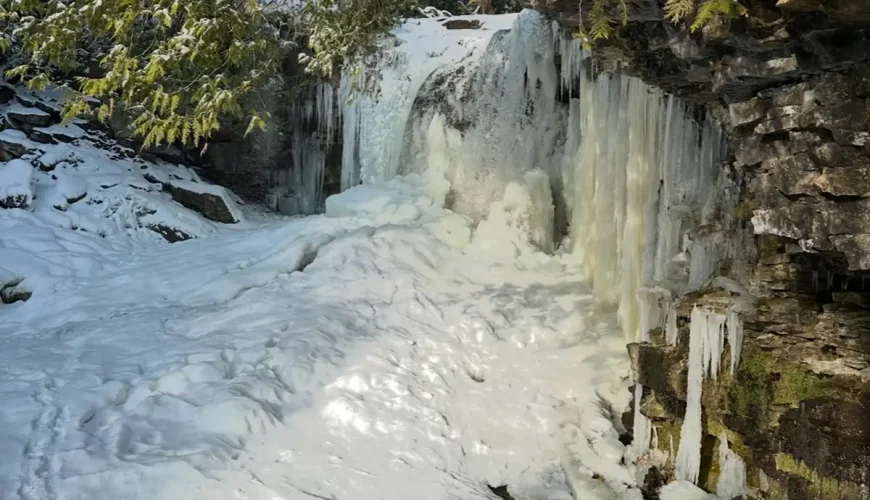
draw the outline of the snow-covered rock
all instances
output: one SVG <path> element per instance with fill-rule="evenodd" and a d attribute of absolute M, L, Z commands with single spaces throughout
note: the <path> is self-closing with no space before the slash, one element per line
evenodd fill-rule
<path fill-rule="evenodd" d="M 32 141 L 21 131 L 9 129 L 10 130 L 0 130 L 0 161 L 8 161 L 19 158 L 36 148 L 37 144 Z"/>
<path fill-rule="evenodd" d="M 223 223 L 236 223 L 244 220 L 241 211 L 226 188 L 219 186 L 185 180 L 172 180 L 164 184 L 164 188 L 169 192 L 174 200 L 188 208 L 196 211 L 208 219 Z"/>
<path fill-rule="evenodd" d="M 0 177 L 0 207 L 28 208 L 41 222 L 54 227 L 66 228 L 103 235 L 125 233 L 131 237 L 173 242 L 195 238 L 214 232 L 217 227 L 211 222 L 236 223 L 244 220 L 238 200 L 225 188 L 204 183 L 191 169 L 156 159 L 149 161 L 81 120 L 66 124 L 56 123 L 67 95 L 64 89 L 51 89 L 46 92 L 33 92 L 3 84 L 5 101 L 0 103 L 0 121 L 11 127 L 0 131 L 0 172 L 7 171 L 11 173 Z"/>
<path fill-rule="evenodd" d="M 51 205 L 55 208 L 62 211 L 66 211 L 69 206 L 83 199 L 87 196 L 88 185 L 84 180 L 77 176 L 66 174 L 60 174 L 55 185 L 51 191 L 50 200 Z"/>
<path fill-rule="evenodd" d="M 20 159 L 16 159 L 4 164 L 0 164 L 0 208 L 25 208 L 31 205 L 33 198 L 33 193 L 32 184 L 34 169 L 30 163 Z"/>
<path fill-rule="evenodd" d="M 54 120 L 51 114 L 36 107 L 27 107 L 19 103 L 15 103 L 7 108 L 5 112 L 7 118 L 9 118 L 13 125 L 18 127 L 22 126 L 39 127 L 47 127 L 53 124 Z"/>

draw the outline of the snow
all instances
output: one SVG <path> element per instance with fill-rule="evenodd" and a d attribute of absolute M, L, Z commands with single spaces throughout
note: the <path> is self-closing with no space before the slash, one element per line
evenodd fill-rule
<path fill-rule="evenodd" d="M 18 130 L 12 129 L 6 129 L 4 130 L 0 130 L 0 141 L 20 144 L 24 146 L 28 149 L 35 149 L 40 145 L 28 139 L 24 133 Z"/>
<path fill-rule="evenodd" d="M 66 210 L 71 204 L 87 195 L 88 184 L 80 178 L 72 175 L 60 174 L 54 187 L 51 194 L 49 196 L 51 205 L 60 210 Z"/>
<path fill-rule="evenodd" d="M 548 179 L 542 171 L 533 171 L 528 173 L 522 183 L 512 182 L 507 185 L 502 199 L 491 204 L 488 217 L 477 226 L 470 251 L 478 255 L 488 255 L 493 261 L 510 262 L 524 255 L 532 254 L 542 251 L 552 251 L 553 202 Z"/>
<path fill-rule="evenodd" d="M 718 500 L 718 496 L 707 493 L 690 482 L 684 481 L 677 481 L 667 485 L 662 488 L 660 495 L 660 500 Z"/>
<path fill-rule="evenodd" d="M 414 175 L 403 178 L 395 178 L 382 184 L 366 184 L 327 198 L 326 203 L 326 215 L 335 217 L 342 216 L 358 216 L 377 217 L 382 220 L 389 220 L 395 223 L 416 220 L 425 215 L 441 215 L 445 213 L 443 209 L 448 187 L 443 179 L 434 179 Z"/>
<path fill-rule="evenodd" d="M 69 123 L 65 124 L 54 124 L 48 127 L 37 128 L 37 129 L 50 135 L 59 134 L 71 139 L 83 138 L 86 134 L 85 130 L 74 123 Z"/>
<path fill-rule="evenodd" d="M 18 102 L 16 102 L 4 108 L 6 113 L 14 113 L 18 115 L 50 116 L 49 113 L 37 108 L 33 107 L 29 107 L 25 106 Z"/>
<path fill-rule="evenodd" d="M 238 205 L 224 188 L 205 184 L 188 168 L 160 162 L 154 163 L 128 157 L 127 151 L 102 137 L 89 135 L 70 143 L 40 144 L 29 141 L 21 131 L 5 130 L 0 133 L 0 138 L 23 144 L 32 152 L 6 165 L 0 163 L 0 171 L 5 171 L 8 165 L 35 164 L 40 166 L 33 171 L 32 183 L 33 203 L 25 218 L 32 219 L 29 223 L 47 227 L 66 228 L 103 235 L 121 235 L 137 240 L 164 241 L 163 237 L 152 229 L 159 226 L 177 229 L 194 238 L 213 233 L 218 225 L 186 209 L 171 199 L 155 181 L 182 184 L 190 190 L 211 193 L 224 199 L 237 218 L 243 218 Z M 0 235 L 0 243 L 4 240 L 4 235 Z M 0 256 L 4 249 L 0 245 Z"/>
<path fill-rule="evenodd" d="M 615 318 L 593 312 L 590 294 L 571 260 L 555 256 L 530 269 L 490 261 L 449 244 L 442 236 L 465 226 L 466 219 L 442 209 L 403 218 L 370 210 L 379 195 L 404 181 L 395 179 L 377 191 L 363 186 L 340 196 L 346 214 L 284 219 L 251 217 L 242 230 L 226 226 L 205 237 L 172 245 L 36 225 L 31 213 L 0 212 L 4 250 L 28 249 L 27 271 L 41 270 L 31 300 L 0 307 L 0 362 L 4 405 L 0 411 L 0 455 L 23 459 L 0 461 L 0 490 L 25 498 L 309 498 L 489 498 L 487 485 L 507 484 L 515 497 L 572 498 L 561 464 L 589 460 L 581 475 L 593 471 L 609 479 L 599 488 L 628 490 L 629 475 L 613 423 L 628 402 L 626 356 Z M 416 195 L 395 198 L 396 213 L 418 212 Z M 415 193 L 420 179 L 410 178 L 404 192 Z M 582 436 L 588 447 L 578 450 L 573 436 Z"/>
<path fill-rule="evenodd" d="M 0 203 L 11 202 L 16 206 L 25 207 L 30 205 L 33 199 L 32 179 L 34 170 L 32 166 L 27 162 L 19 159 L 9 162 L 4 165 L 0 165 Z"/>

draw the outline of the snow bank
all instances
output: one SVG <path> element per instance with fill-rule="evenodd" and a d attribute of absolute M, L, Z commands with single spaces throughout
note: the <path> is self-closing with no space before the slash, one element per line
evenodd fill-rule
<path fill-rule="evenodd" d="M 333 217 L 369 217 L 381 222 L 399 223 L 415 221 L 425 216 L 433 217 L 445 214 L 443 209 L 449 186 L 444 180 L 431 177 L 422 177 L 417 174 L 403 177 L 397 177 L 381 184 L 367 184 L 358 186 L 327 198 L 326 203 L 326 215 Z"/>
<path fill-rule="evenodd" d="M 32 165 L 24 160 L 17 159 L 5 164 L 0 163 L 0 208 L 25 208 L 31 205 L 33 198 L 32 180 L 34 172 Z"/>
<path fill-rule="evenodd" d="M 88 187 L 87 182 L 77 176 L 64 174 L 59 174 L 56 184 L 50 188 L 49 203 L 55 208 L 64 212 L 72 204 L 83 199 L 87 194 Z"/>
<path fill-rule="evenodd" d="M 0 270 L 12 262 L 28 271 L 37 291 L 29 301 L 0 307 L 0 335 L 11 348 L 1 349 L 0 454 L 17 460 L 0 461 L 0 489 L 40 499 L 62 490 L 67 497 L 153 499 L 301 498 L 313 495 L 364 500 L 475 499 L 489 496 L 488 485 L 506 484 L 514 497 L 570 500 L 572 488 L 563 471 L 563 457 L 580 457 L 576 450 L 565 452 L 568 428 L 592 451 L 595 462 L 582 466 L 613 479 L 602 487 L 628 490 L 619 442 L 607 407 L 618 413 L 628 404 L 628 362 L 615 318 L 592 313 L 590 291 L 580 284 L 579 269 L 565 259 L 543 256 L 549 265 L 532 270 L 461 250 L 471 231 L 469 220 L 441 209 L 446 189 L 425 196 L 412 178 L 391 181 L 398 194 L 384 202 L 386 189 L 357 188 L 338 197 L 339 215 L 253 220 L 240 227 L 222 226 L 210 235 L 178 245 L 163 245 L 111 233 L 104 237 L 43 224 L 43 215 L 24 211 L 0 215 Z"/>
<path fill-rule="evenodd" d="M 684 481 L 676 481 L 665 486 L 661 489 L 660 496 L 660 500 L 719 500 L 718 496 L 707 493 L 690 482 Z"/>
<path fill-rule="evenodd" d="M 487 218 L 479 224 L 474 235 L 470 251 L 500 261 L 509 261 L 521 256 L 532 254 L 542 251 L 548 252 L 553 250 L 553 205 L 548 176 L 538 170 L 527 173 L 523 183 L 512 182 L 507 185 L 502 200 L 492 204 Z"/>

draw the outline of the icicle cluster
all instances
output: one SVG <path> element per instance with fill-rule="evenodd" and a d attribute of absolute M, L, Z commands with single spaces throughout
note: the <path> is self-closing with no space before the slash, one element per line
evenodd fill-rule
<path fill-rule="evenodd" d="M 592 80 L 585 65 L 578 67 L 579 99 L 571 107 L 572 116 L 581 131 L 580 140 L 566 145 L 565 165 L 574 167 L 571 232 L 574 254 L 593 283 L 595 300 L 602 307 L 618 307 L 621 324 L 629 339 L 635 340 L 640 330 L 640 308 L 636 292 L 644 284 L 662 283 L 671 288 L 699 287 L 718 266 L 717 256 L 695 257 L 705 252 L 705 247 L 693 244 L 685 238 L 694 227 L 709 199 L 714 198 L 717 172 L 715 161 L 723 153 L 722 133 L 710 123 L 698 126 L 678 100 L 658 94 L 637 79 L 616 75 L 601 75 Z M 685 270 L 681 262 L 697 259 L 696 271 Z"/>
<path fill-rule="evenodd" d="M 292 152 L 288 162 L 273 173 L 270 204 L 276 211 L 286 214 L 312 214 L 321 211 L 324 203 L 323 187 L 328 148 L 336 138 L 338 116 L 335 106 L 335 89 L 328 83 L 320 83 L 308 95 L 294 102 L 290 107 L 287 119 L 287 125 Z"/>
<path fill-rule="evenodd" d="M 344 122 L 343 189 L 364 182 L 383 182 L 398 174 L 433 172 L 451 182 L 451 209 L 479 221 L 486 216 L 492 203 L 500 199 L 508 183 L 521 181 L 525 173 L 539 168 L 549 176 L 554 202 L 554 239 L 558 244 L 564 230 L 570 231 L 565 242 L 593 285 L 595 304 L 604 309 L 617 308 L 621 326 L 628 340 L 639 340 L 642 329 L 656 324 L 643 316 L 637 290 L 645 286 L 677 295 L 702 286 L 730 254 L 721 231 L 711 230 L 716 214 L 730 211 L 722 205 L 725 194 L 735 191 L 718 163 L 724 152 L 723 132 L 709 121 L 699 125 L 681 100 L 660 94 L 638 79 L 618 74 L 596 74 L 579 41 L 563 38 L 557 26 L 531 9 L 520 14 L 509 32 L 495 32 L 482 56 L 439 66 L 431 59 L 410 61 L 390 52 L 375 66 L 360 72 L 345 72 L 340 93 L 345 102 L 354 81 L 365 80 L 368 70 L 384 77 L 378 97 L 356 97 L 343 105 Z M 661 311 L 657 313 L 671 342 L 676 342 L 675 315 L 667 310 L 674 305 L 660 294 Z"/>
<path fill-rule="evenodd" d="M 746 473 L 745 464 L 741 457 L 740 457 L 730 449 L 726 433 L 722 432 L 720 436 L 719 457 L 719 463 L 720 473 L 717 485 L 716 494 L 721 499 L 728 499 L 741 498 L 747 493 L 746 482 Z"/>
<path fill-rule="evenodd" d="M 714 312 L 702 307 L 695 306 L 691 314 L 688 367 L 687 394 L 687 407 L 681 431 L 681 437 L 675 465 L 677 479 L 697 483 L 700 470 L 700 457 L 702 434 L 702 409 L 701 402 L 704 379 L 709 376 L 716 382 L 719 373 L 722 354 L 724 350 L 726 335 L 733 352 L 740 352 L 742 337 L 742 327 L 736 312 L 732 308 L 725 314 Z M 737 357 L 732 356 L 731 371 L 735 370 Z"/>

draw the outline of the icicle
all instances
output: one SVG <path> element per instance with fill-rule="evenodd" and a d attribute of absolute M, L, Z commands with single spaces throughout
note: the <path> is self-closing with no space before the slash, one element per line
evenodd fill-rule
<path fill-rule="evenodd" d="M 729 342 L 732 346 L 731 368 L 733 371 L 739 361 L 740 346 L 742 342 L 742 328 L 735 305 L 727 310 L 727 314 L 721 314 L 696 306 L 692 310 L 690 328 L 687 392 L 687 407 L 681 431 L 681 439 L 676 461 L 676 479 L 697 483 L 700 467 L 700 454 L 702 434 L 702 414 L 701 399 L 704 378 L 709 374 L 716 381 L 724 348 L 725 333 L 727 328 Z"/>
<path fill-rule="evenodd" d="M 726 433 L 722 432 L 720 436 L 719 457 L 719 461 L 720 475 L 717 483 L 716 494 L 721 499 L 731 499 L 744 496 L 747 492 L 745 463 L 737 454 L 730 450 Z"/>
<path fill-rule="evenodd" d="M 731 304 L 728 309 L 726 322 L 727 328 L 728 341 L 730 348 L 731 356 L 730 373 L 733 375 L 739 363 L 741 355 L 743 339 L 743 324 L 736 310 L 736 304 Z"/>
<path fill-rule="evenodd" d="M 534 10 L 520 12 L 510 32 L 495 32 L 484 53 L 453 64 L 409 61 L 388 54 L 370 69 L 390 82 L 377 98 L 360 95 L 349 101 L 354 75 L 346 69 L 338 92 L 343 118 L 342 190 L 364 182 L 381 182 L 400 174 L 436 172 L 451 184 L 451 210 L 480 221 L 510 182 L 520 181 L 526 173 L 538 168 L 549 176 L 555 200 L 563 200 L 570 249 L 583 274 L 592 283 L 595 306 L 616 311 L 626 339 L 634 342 L 645 320 L 637 290 L 643 286 L 660 286 L 676 294 L 700 287 L 730 254 L 719 233 L 698 231 L 698 226 L 712 227 L 712 218 L 723 210 L 718 200 L 729 187 L 718 163 L 724 152 L 724 134 L 712 123 L 696 123 L 682 100 L 662 95 L 638 79 L 617 73 L 595 75 L 580 40 L 564 38 L 555 24 Z M 677 343 L 676 312 L 666 306 L 659 319 L 669 343 Z M 568 106 L 560 106 L 559 91 L 573 96 Z M 554 57 L 559 57 L 561 74 L 557 73 Z"/>
<path fill-rule="evenodd" d="M 634 393 L 634 420 L 633 439 L 630 450 L 627 450 L 629 462 L 633 461 L 640 457 L 648 451 L 650 447 L 651 433 L 651 422 L 641 411 L 641 405 L 643 397 L 643 386 L 636 381 Z"/>
<path fill-rule="evenodd" d="M 687 407 L 681 431 L 681 439 L 675 466 L 677 479 L 697 483 L 700 468 L 700 447 L 702 435 L 701 410 L 701 394 L 704 368 L 703 363 L 707 323 L 706 318 L 699 308 L 695 307 L 692 312 L 691 321 L 689 346 L 687 400 Z"/>
<path fill-rule="evenodd" d="M 646 283 L 679 282 L 686 279 L 675 274 L 673 269 L 690 221 L 697 218 L 690 207 L 706 207 L 705 211 L 714 213 L 712 199 L 718 190 L 716 164 L 721 154 L 723 137 L 712 125 L 701 128 L 688 115 L 682 103 L 671 97 L 664 99 L 638 80 L 618 75 L 603 75 L 593 81 L 589 79 L 584 65 L 580 65 L 580 92 L 577 106 L 571 106 L 572 119 L 580 124 L 581 136 L 577 144 L 567 142 L 565 156 L 574 160 L 572 232 L 573 252 L 593 286 L 596 304 L 603 308 L 618 304 L 620 324 L 630 340 L 638 329 L 640 305 L 634 291 Z M 710 239 L 688 243 L 691 253 L 691 271 L 684 287 L 698 288 L 706 281 L 724 258 L 720 239 L 714 234 Z M 676 317 L 664 315 L 664 324 L 669 343 L 677 343 Z"/>
<path fill-rule="evenodd" d="M 675 301 L 673 299 L 669 299 L 666 313 L 665 328 L 667 344 L 672 346 L 677 345 L 679 338 L 677 324 L 677 314 Z"/>
<path fill-rule="evenodd" d="M 324 133 L 327 144 L 333 143 L 335 137 L 334 123 L 336 116 L 334 105 L 334 99 L 335 91 L 330 83 L 324 82 L 317 86 L 316 109 L 316 118 L 319 129 Z"/>

